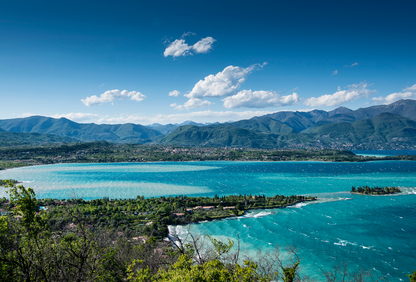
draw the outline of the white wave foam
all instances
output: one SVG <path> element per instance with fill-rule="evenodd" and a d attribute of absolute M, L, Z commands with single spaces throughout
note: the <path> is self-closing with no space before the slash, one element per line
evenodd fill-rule
<path fill-rule="evenodd" d="M 357 243 L 350 242 L 346 240 L 341 240 L 343 239 L 338 238 L 339 242 L 335 242 L 334 244 L 336 245 L 345 246 L 350 245 L 357 246 Z"/>
<path fill-rule="evenodd" d="M 179 225 L 170 225 L 168 226 L 169 234 L 168 236 L 172 238 L 179 237 L 180 237 L 188 233 L 188 230 L 184 229 L 183 226 Z"/>
<path fill-rule="evenodd" d="M 238 217 L 238 219 L 249 218 L 257 218 L 266 216 L 276 213 L 274 212 L 269 212 L 263 211 L 258 213 L 254 212 L 251 212 L 244 215 Z"/>
<path fill-rule="evenodd" d="M 261 212 L 253 216 L 256 218 L 265 216 L 270 215 L 273 213 L 271 212 Z"/>
<path fill-rule="evenodd" d="M 292 206 L 289 206 L 289 208 L 301 208 L 307 205 L 308 205 L 308 203 L 302 202 L 303 203 L 298 203 Z"/>
<path fill-rule="evenodd" d="M 411 195 L 416 194 L 416 187 L 399 187 L 401 186 L 397 187 L 400 188 L 402 192 L 403 193 L 393 194 L 396 195 Z"/>

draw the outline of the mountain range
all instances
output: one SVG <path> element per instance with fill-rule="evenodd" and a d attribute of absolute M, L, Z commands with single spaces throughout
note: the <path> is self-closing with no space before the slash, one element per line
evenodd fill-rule
<path fill-rule="evenodd" d="M 38 133 L 51 134 L 59 136 L 72 138 L 83 142 L 98 141 L 105 141 L 119 143 L 147 143 L 157 140 L 158 136 L 162 137 L 163 134 L 156 130 L 140 125 L 130 123 L 126 124 L 109 125 L 103 124 L 83 124 L 74 122 L 65 118 L 61 118 L 57 119 L 48 117 L 38 116 L 30 116 L 32 117 L 14 119 L 0 120 L 0 128 L 1 128 L 8 132 L 25 133 Z"/>
<path fill-rule="evenodd" d="M 27 134 L 39 134 L 32 137 L 34 143 L 45 142 L 74 142 L 105 141 L 117 143 L 157 143 L 171 145 L 196 146 L 222 146 L 260 148 L 299 148 L 304 147 L 321 148 L 325 147 L 336 148 L 377 149 L 403 149 L 416 148 L 416 100 L 400 100 L 392 104 L 375 106 L 353 110 L 343 107 L 331 111 L 313 110 L 308 112 L 294 111 L 282 111 L 241 121 L 222 123 L 204 124 L 187 121 L 181 124 L 154 124 L 147 126 L 135 124 L 118 124 L 114 125 L 100 124 L 83 124 L 74 122 L 65 118 L 56 119 L 48 117 L 34 116 L 23 118 L 0 120 L 0 133 L 4 144 L 12 144 L 19 141 L 18 134 L 25 133 L 21 140 L 25 144 L 31 140 Z M 7 136 L 10 132 L 15 134 L 11 138 L 8 142 Z"/>

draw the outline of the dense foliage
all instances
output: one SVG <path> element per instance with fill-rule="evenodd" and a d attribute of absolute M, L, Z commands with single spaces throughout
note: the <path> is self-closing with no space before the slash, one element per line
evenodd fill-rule
<path fill-rule="evenodd" d="M 400 193 L 401 191 L 399 188 L 395 187 L 380 187 L 376 186 L 374 187 L 364 186 L 360 187 L 362 186 L 357 187 L 357 188 L 353 186 L 351 190 L 351 193 L 363 194 L 370 195 L 384 195 Z"/>

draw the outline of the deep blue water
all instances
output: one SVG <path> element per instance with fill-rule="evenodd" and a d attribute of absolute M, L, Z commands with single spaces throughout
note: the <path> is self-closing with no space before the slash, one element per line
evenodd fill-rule
<path fill-rule="evenodd" d="M 319 267 L 329 267 L 333 264 L 347 261 L 352 271 L 361 268 L 372 269 L 376 276 L 387 276 L 386 281 L 397 281 L 408 279 L 406 274 L 416 270 L 416 188 L 416 162 L 404 161 L 350 163 L 298 162 L 206 162 L 133 164 L 129 163 L 111 164 L 63 164 L 22 168 L 0 171 L 0 179 L 12 178 L 24 181 L 26 186 L 34 188 L 39 198 L 66 198 L 76 196 L 88 199 L 105 197 L 116 198 L 135 198 L 138 194 L 148 197 L 186 194 L 197 196 L 207 196 L 235 194 L 265 194 L 270 196 L 277 194 L 290 195 L 294 194 L 315 195 L 319 197 L 318 203 L 297 205 L 291 208 L 249 212 L 246 216 L 236 219 L 194 224 L 190 226 L 191 231 L 236 239 L 239 234 L 243 252 L 252 253 L 257 249 L 270 250 L 277 244 L 283 246 L 292 244 L 299 247 L 302 271 L 316 277 L 320 274 Z M 347 192 L 354 185 L 400 186 L 406 192 L 402 195 L 386 196 L 370 196 L 352 195 Z M 171 228 L 183 233 L 186 227 Z M 5 195 L 3 190 L 0 197 Z"/>

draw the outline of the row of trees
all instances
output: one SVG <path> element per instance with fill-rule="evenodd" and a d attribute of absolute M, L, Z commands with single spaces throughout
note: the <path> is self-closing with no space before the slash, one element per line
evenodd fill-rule
<path fill-rule="evenodd" d="M 352 193 L 366 194 L 373 195 L 383 195 L 399 193 L 402 191 L 398 188 L 396 187 L 380 187 L 376 186 L 374 187 L 364 186 L 360 186 L 356 188 L 354 185 L 351 190 Z"/>

